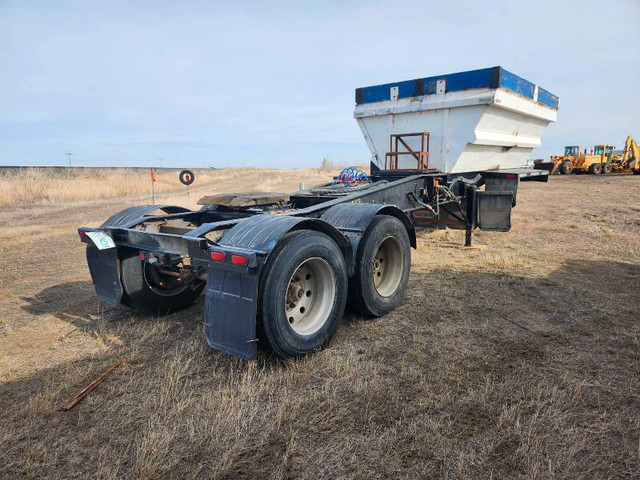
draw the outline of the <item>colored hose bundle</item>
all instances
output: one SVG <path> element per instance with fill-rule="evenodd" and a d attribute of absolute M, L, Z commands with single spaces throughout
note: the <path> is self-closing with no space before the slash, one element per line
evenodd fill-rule
<path fill-rule="evenodd" d="M 342 170 L 333 184 L 343 183 L 349 186 L 352 186 L 358 183 L 371 183 L 370 177 L 363 171 L 355 167 L 349 167 Z"/>

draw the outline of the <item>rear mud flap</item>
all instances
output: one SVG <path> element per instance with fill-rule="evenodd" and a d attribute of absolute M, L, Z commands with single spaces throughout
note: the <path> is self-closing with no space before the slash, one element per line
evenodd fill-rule
<path fill-rule="evenodd" d="M 513 202 L 513 192 L 508 191 L 504 192 L 488 192 L 477 192 L 477 203 L 478 207 L 477 224 L 481 230 L 505 232 L 509 231 L 511 227 L 511 214 Z"/>
<path fill-rule="evenodd" d="M 240 273 L 227 270 L 210 268 L 208 272 L 205 305 L 205 335 L 210 346 L 223 352 L 249 360 L 255 359 L 257 353 L 256 322 L 258 274 Z"/>
<path fill-rule="evenodd" d="M 118 306 L 121 300 L 123 291 L 120 279 L 117 252 L 117 248 L 112 248 L 100 250 L 91 244 L 88 244 L 86 254 L 89 268 L 96 291 L 99 297 L 106 303 L 112 306 Z"/>

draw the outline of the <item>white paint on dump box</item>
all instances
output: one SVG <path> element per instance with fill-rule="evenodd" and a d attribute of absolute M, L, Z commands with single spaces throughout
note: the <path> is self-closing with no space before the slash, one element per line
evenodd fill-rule
<path fill-rule="evenodd" d="M 447 173 L 524 167 L 533 149 L 541 146 L 541 137 L 547 125 L 557 120 L 557 111 L 541 104 L 502 88 L 491 89 L 487 88 L 446 93 L 446 80 L 438 80 L 436 87 L 436 94 L 405 98 L 395 99 L 357 105 L 354 114 L 372 154 L 372 162 L 382 169 L 385 165 L 385 155 L 389 150 L 389 135 L 430 131 L 429 167 Z M 401 155 L 398 160 L 399 168 L 416 168 L 415 160 L 409 155 Z M 418 150 L 418 136 L 407 141 L 412 147 Z M 535 94 L 537 100 L 538 90 L 536 86 Z"/>

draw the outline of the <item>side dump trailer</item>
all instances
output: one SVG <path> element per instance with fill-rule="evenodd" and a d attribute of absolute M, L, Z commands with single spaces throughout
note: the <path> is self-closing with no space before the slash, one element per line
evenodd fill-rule
<path fill-rule="evenodd" d="M 384 169 L 394 157 L 387 154 L 395 149 L 390 144 L 390 135 L 430 131 L 428 166 L 444 173 L 454 173 L 523 167 L 533 149 L 541 145 L 541 137 L 547 125 L 557 119 L 558 97 L 538 86 L 499 67 L 484 69 L 356 89 L 356 103 L 355 116 L 372 154 L 372 168 Z M 412 168 L 412 156 L 400 154 L 398 164 L 399 168 Z M 420 139 L 414 137 L 409 145 L 415 149 Z"/>
<path fill-rule="evenodd" d="M 96 290 L 101 299 L 111 305 L 122 304 L 161 315 L 188 307 L 205 291 L 205 336 L 211 347 L 247 359 L 255 358 L 258 345 L 284 358 L 295 358 L 325 347 L 335 334 L 347 303 L 367 317 L 383 316 L 400 304 L 409 278 L 411 249 L 416 247 L 415 225 L 445 225 L 466 230 L 466 244 L 471 245 L 472 230 L 509 231 L 519 180 L 547 181 L 548 172 L 523 168 L 529 151 L 537 145 L 545 125 L 555 120 L 558 97 L 496 66 L 488 69 L 357 89 L 355 115 L 373 155 L 370 175 L 350 171 L 326 184 L 293 194 L 249 194 L 215 195 L 201 198 L 202 209 L 195 211 L 175 206 L 142 206 L 129 208 L 107 219 L 100 228 L 79 228 L 80 237 L 87 245 L 87 261 Z"/>

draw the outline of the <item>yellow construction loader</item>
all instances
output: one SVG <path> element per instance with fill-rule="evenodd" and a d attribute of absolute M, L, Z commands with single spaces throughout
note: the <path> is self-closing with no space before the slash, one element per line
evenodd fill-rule
<path fill-rule="evenodd" d="M 581 155 L 581 150 L 580 146 L 566 146 L 565 149 L 564 155 L 557 155 L 551 156 L 549 164 L 540 162 L 535 168 L 545 168 L 549 170 L 551 174 L 561 173 L 562 174 L 570 174 L 573 170 L 573 161 Z"/>
<path fill-rule="evenodd" d="M 640 148 L 630 135 L 628 135 L 622 155 L 614 155 L 613 152 L 616 146 L 607 144 L 601 145 L 595 145 L 590 152 L 585 151 L 581 151 L 580 146 L 569 146 L 565 147 L 564 155 L 551 156 L 551 174 L 557 171 L 562 174 L 579 173 L 601 174 L 606 174 L 614 172 L 619 173 L 633 172 L 635 174 L 640 174 Z"/>

